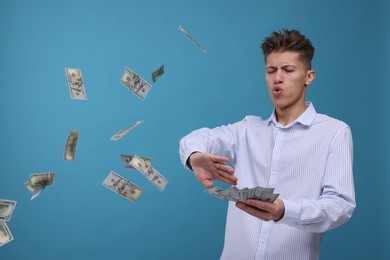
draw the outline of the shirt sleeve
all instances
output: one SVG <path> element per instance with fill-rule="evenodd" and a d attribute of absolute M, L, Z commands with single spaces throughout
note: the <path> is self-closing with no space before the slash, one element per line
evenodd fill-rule
<path fill-rule="evenodd" d="M 187 163 L 188 157 L 194 152 L 199 152 L 210 153 L 215 155 L 222 156 L 229 158 L 230 163 L 234 165 L 236 156 L 235 155 L 239 145 L 239 141 L 240 137 L 245 129 L 246 123 L 246 119 L 245 119 L 236 123 L 218 127 L 210 129 L 211 128 L 203 128 L 193 131 L 184 137 L 180 141 L 180 146 L 179 151 L 182 164 L 189 170 L 191 170 L 186 163 Z"/>
<path fill-rule="evenodd" d="M 311 200 L 303 199 L 298 201 L 284 200 L 285 208 L 285 212 L 284 217 L 276 223 L 282 223 L 311 232 L 324 232 L 339 226 L 348 221 L 351 217 L 356 206 L 353 175 L 353 150 L 352 135 L 349 127 L 344 127 L 337 132 L 330 146 L 327 160 L 327 164 L 322 183 L 322 191 L 318 200 Z"/>

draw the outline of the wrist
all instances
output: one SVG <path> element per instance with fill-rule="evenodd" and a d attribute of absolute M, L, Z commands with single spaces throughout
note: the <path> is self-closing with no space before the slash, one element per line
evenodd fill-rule
<path fill-rule="evenodd" d="M 282 213 L 278 213 L 281 214 L 273 221 L 277 222 L 281 220 L 284 216 L 285 210 L 285 206 L 283 200 L 279 199 L 277 199 L 274 203 L 279 206 L 280 210 L 278 211 Z"/>
<path fill-rule="evenodd" d="M 201 153 L 197 151 L 193 152 L 189 155 L 189 156 L 186 162 L 186 166 L 192 171 L 193 169 L 192 168 L 191 159 L 192 155 L 196 153 Z"/>

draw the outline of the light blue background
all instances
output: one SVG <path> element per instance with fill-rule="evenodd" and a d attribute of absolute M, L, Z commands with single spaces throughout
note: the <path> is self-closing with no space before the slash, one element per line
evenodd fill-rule
<path fill-rule="evenodd" d="M 313 101 L 318 111 L 343 120 L 351 126 L 354 139 L 355 178 L 357 199 L 357 208 L 351 222 L 326 234 L 321 251 L 321 259 L 386 259 L 390 254 L 389 243 L 389 120 L 389 12 L 389 1 L 303 1 L 220 1 L 192 0 L 88 1 L 0 0 L 0 110 L 1 132 L 0 147 L 0 199 L 18 200 L 17 206 L 8 225 L 15 237 L 14 241 L 0 248 L 0 259 L 219 259 L 223 244 L 226 203 L 203 193 L 204 188 L 179 164 L 178 143 L 181 137 L 194 129 L 206 126 L 212 127 L 237 121 L 250 114 L 268 117 L 272 110 L 264 80 L 264 62 L 259 46 L 264 37 L 281 28 L 299 29 L 311 39 L 316 49 L 313 66 L 317 73 L 316 81 L 309 87 L 307 99 Z M 124 168 L 120 158 L 121 153 L 152 157 L 155 168 L 170 180 L 165 192 L 160 192 L 138 172 Z M 145 102 L 139 99 L 120 84 L 119 79 L 127 65 L 151 84 L 151 73 L 163 63 L 166 72 L 154 85 Z M 108 190 L 101 184 L 111 169 L 144 188 L 144 193 L 134 204 Z M 31 194 L 23 185 L 31 173 L 56 171 L 56 181 L 36 199 L 30 202 Z M 81 68 L 89 101 L 70 100 L 64 67 Z M 75 161 L 63 161 L 64 147 L 69 131 L 74 129 L 80 130 Z M 145 121 L 117 143 L 109 139 L 113 134 L 139 120 Z M 203 54 L 178 30 L 180 24 L 209 52 Z"/>

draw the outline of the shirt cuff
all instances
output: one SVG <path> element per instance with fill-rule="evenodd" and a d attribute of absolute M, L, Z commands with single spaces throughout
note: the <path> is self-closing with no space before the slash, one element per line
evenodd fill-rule
<path fill-rule="evenodd" d="M 299 222 L 300 218 L 301 207 L 299 203 L 292 201 L 283 199 L 284 207 L 285 205 L 285 210 L 283 218 L 276 222 L 279 223 L 286 224 L 290 225 L 295 226 L 294 224 Z"/>

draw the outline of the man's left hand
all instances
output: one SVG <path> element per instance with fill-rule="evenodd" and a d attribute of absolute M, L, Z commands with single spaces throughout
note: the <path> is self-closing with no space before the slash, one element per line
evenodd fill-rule
<path fill-rule="evenodd" d="M 269 221 L 273 220 L 276 221 L 280 220 L 283 216 L 284 215 L 285 207 L 283 201 L 280 199 L 276 199 L 273 203 L 261 201 L 260 200 L 248 199 L 245 203 L 241 202 L 236 202 L 236 207 L 237 207 L 251 215 L 256 217 L 264 221 Z"/>

